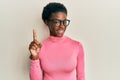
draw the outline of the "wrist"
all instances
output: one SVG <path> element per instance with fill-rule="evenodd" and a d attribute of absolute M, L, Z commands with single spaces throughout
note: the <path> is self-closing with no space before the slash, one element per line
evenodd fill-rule
<path fill-rule="evenodd" d="M 30 55 L 29 59 L 30 58 L 32 60 L 38 60 L 39 58 L 39 56 L 37 54 L 36 56 Z"/>

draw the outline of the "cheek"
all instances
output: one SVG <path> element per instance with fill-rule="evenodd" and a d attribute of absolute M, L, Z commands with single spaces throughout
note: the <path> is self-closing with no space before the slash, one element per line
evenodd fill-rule
<path fill-rule="evenodd" d="M 49 29 L 52 33 L 56 33 L 56 32 L 59 28 L 56 27 L 52 25 L 48 27 L 50 28 Z"/>
<path fill-rule="evenodd" d="M 59 29 L 60 28 L 53 25 L 51 25 L 53 31 L 55 31 Z"/>
<path fill-rule="evenodd" d="M 53 27 L 53 31 L 55 32 L 60 28 Z"/>

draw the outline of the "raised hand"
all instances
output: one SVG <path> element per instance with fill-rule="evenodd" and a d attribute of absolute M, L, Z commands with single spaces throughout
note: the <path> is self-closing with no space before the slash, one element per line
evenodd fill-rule
<path fill-rule="evenodd" d="M 42 45 L 41 44 L 37 39 L 37 36 L 35 30 L 33 30 L 33 41 L 30 43 L 29 48 L 30 54 L 31 52 L 30 58 L 34 60 L 39 58 L 39 56 L 38 55 Z"/>

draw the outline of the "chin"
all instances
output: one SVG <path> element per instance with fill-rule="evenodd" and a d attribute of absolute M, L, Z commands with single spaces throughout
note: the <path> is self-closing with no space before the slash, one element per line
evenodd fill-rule
<path fill-rule="evenodd" d="M 56 37 L 63 37 L 65 35 L 63 34 L 59 34 L 61 35 L 57 35 Z"/>
<path fill-rule="evenodd" d="M 58 37 L 63 37 L 64 35 L 64 33 L 60 34 L 56 33 L 57 34 L 50 34 L 51 36 Z"/>

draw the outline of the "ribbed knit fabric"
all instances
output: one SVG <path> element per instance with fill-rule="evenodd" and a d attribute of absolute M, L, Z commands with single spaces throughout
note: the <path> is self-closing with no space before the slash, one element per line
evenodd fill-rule
<path fill-rule="evenodd" d="M 61 37 L 57 37 L 52 36 L 48 37 L 45 41 L 43 41 L 41 50 L 40 51 L 39 56 L 39 60 L 31 60 L 30 69 L 30 80 L 85 80 L 84 65 L 84 51 L 82 46 L 80 42 L 73 40 L 71 38 L 64 36 L 60 38 Z"/>

